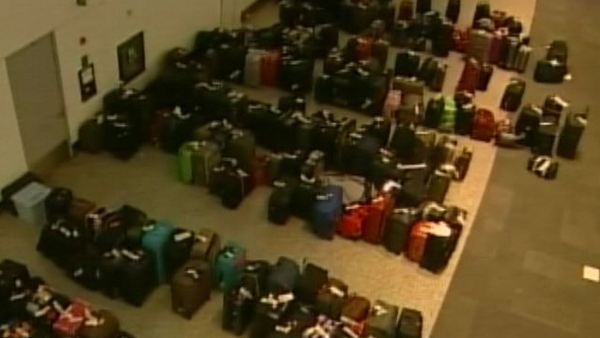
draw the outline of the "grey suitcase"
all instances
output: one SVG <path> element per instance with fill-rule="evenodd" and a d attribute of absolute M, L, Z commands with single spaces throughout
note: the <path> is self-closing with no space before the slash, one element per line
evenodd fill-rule
<path fill-rule="evenodd" d="M 202 141 L 198 143 L 198 147 L 195 152 L 196 153 L 194 167 L 194 181 L 197 185 L 204 186 L 209 186 L 211 177 L 212 169 L 220 163 L 221 155 L 218 145 L 209 141 Z"/>
<path fill-rule="evenodd" d="M 261 85 L 261 72 L 262 60 L 265 54 L 265 51 L 256 49 L 250 49 L 246 56 L 244 73 L 244 80 L 246 85 L 257 87 Z"/>
<path fill-rule="evenodd" d="M 470 30 L 468 39 L 467 55 L 474 58 L 480 62 L 488 62 L 490 57 L 490 53 L 492 45 L 493 39 L 493 35 L 489 32 L 482 30 L 474 29 Z"/>
<path fill-rule="evenodd" d="M 428 186 L 428 196 L 429 200 L 437 202 L 443 204 L 450 186 L 452 179 L 453 175 L 452 173 L 456 170 L 453 165 L 443 165 L 438 169 L 434 172 L 430 179 Z"/>
<path fill-rule="evenodd" d="M 514 65 L 514 69 L 519 72 L 524 73 L 526 71 L 529 61 L 532 49 L 530 46 L 525 45 L 521 45 L 519 48 L 516 59 Z"/>
<path fill-rule="evenodd" d="M 518 56 L 520 41 L 517 37 L 512 37 L 512 36 L 507 38 L 507 47 L 506 58 L 504 61 L 504 67 L 507 69 L 512 70 L 516 68 L 517 54 Z"/>
<path fill-rule="evenodd" d="M 396 329 L 400 310 L 398 306 L 389 304 L 380 300 L 376 300 L 371 309 L 370 314 L 366 322 L 364 334 L 364 337 L 381 338 L 396 338 Z"/>

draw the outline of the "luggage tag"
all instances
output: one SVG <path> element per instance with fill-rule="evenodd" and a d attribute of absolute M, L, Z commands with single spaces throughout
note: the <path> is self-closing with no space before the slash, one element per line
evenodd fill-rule
<path fill-rule="evenodd" d="M 179 243 L 192 237 L 193 237 L 193 233 L 191 231 L 187 231 L 185 232 L 184 232 L 174 235 L 174 241 Z"/>
<path fill-rule="evenodd" d="M 187 269 L 186 269 L 185 273 L 189 276 L 196 280 L 198 280 L 199 279 L 201 274 L 200 273 L 198 270 L 191 268 Z"/>
<path fill-rule="evenodd" d="M 281 325 L 276 325 L 275 327 L 275 331 L 281 333 L 283 333 L 287 335 L 291 331 L 293 327 L 292 323 L 288 322 L 287 322 L 285 326 Z"/>
<path fill-rule="evenodd" d="M 122 255 L 134 261 L 139 261 L 141 258 L 141 256 L 132 252 L 128 250 L 122 250 Z"/>
<path fill-rule="evenodd" d="M 76 278 L 82 276 L 84 272 L 85 271 L 81 268 L 80 268 L 76 270 L 75 270 L 72 275 Z"/>

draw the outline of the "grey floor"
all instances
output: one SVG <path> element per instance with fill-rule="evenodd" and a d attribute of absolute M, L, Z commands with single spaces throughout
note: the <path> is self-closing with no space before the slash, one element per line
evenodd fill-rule
<path fill-rule="evenodd" d="M 582 110 L 589 104 L 592 115 L 589 128 L 583 142 L 581 156 L 577 161 L 562 161 L 558 180 L 546 183 L 524 171 L 528 153 L 502 150 L 498 152 L 490 181 L 471 235 L 444 304 L 432 336 L 437 338 L 522 337 L 570 338 L 581 337 L 598 337 L 600 330 L 600 285 L 580 280 L 582 264 L 600 265 L 600 181 L 597 171 L 600 164 L 600 131 L 597 118 L 600 36 L 600 2 L 593 0 L 538 0 L 531 34 L 537 60 L 543 53 L 543 46 L 554 38 L 568 39 L 570 46 L 570 64 L 574 80 L 559 86 L 536 84 L 529 80 L 527 95 L 527 101 L 539 102 L 548 94 L 557 93 L 572 102 L 573 110 Z"/>

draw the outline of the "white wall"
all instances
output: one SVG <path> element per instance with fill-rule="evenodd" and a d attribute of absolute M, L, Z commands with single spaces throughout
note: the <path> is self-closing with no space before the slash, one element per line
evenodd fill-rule
<path fill-rule="evenodd" d="M 82 121 L 100 110 L 103 94 L 118 85 L 118 68 L 116 52 L 117 45 L 139 31 L 144 31 L 145 39 L 147 71 L 132 82 L 132 86 L 140 87 L 153 77 L 157 70 L 164 52 L 174 46 L 191 46 L 196 32 L 200 29 L 218 27 L 220 18 L 220 5 L 218 0 L 88 0 L 88 7 L 78 7 L 75 0 L 2 0 L 0 6 L 0 75 L 0 187 L 12 181 L 27 169 L 5 66 L 5 58 L 40 37 L 51 32 L 55 33 L 58 56 L 65 99 L 66 113 L 71 141 L 76 141 L 78 127 Z M 88 55 L 95 66 L 98 95 L 85 103 L 80 102 L 78 76 L 82 55 Z M 83 46 L 79 44 L 80 37 L 85 37 L 88 42 Z"/>

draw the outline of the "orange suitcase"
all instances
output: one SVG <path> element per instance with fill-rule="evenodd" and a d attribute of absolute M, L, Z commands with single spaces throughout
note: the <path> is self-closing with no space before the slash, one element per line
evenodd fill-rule
<path fill-rule="evenodd" d="M 412 229 L 410 235 L 406 251 L 406 257 L 410 260 L 414 262 L 420 263 L 423 256 L 426 242 L 427 241 L 428 233 L 435 225 L 434 223 L 427 221 L 422 221 L 415 224 Z"/>

